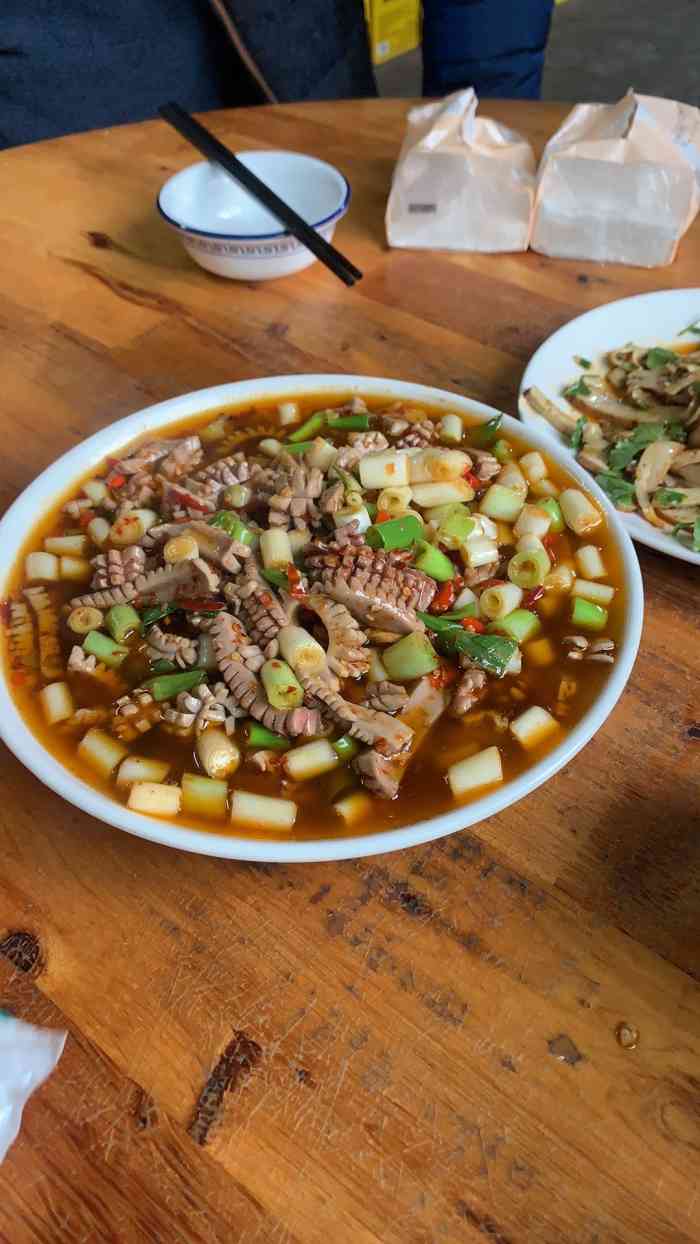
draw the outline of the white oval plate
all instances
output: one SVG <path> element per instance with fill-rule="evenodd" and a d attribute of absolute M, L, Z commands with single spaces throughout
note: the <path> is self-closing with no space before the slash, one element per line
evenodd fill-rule
<path fill-rule="evenodd" d="M 241 834 L 207 833 L 181 822 L 167 822 L 131 812 L 126 806 L 103 795 L 63 767 L 55 757 L 46 752 L 18 712 L 4 676 L 0 677 L 0 736 L 26 767 L 60 796 L 96 818 L 142 838 L 187 851 L 228 858 L 285 863 L 335 860 L 377 854 L 422 844 L 495 815 L 541 785 L 573 758 L 603 724 L 625 687 L 637 654 L 643 619 L 643 590 L 638 561 L 633 547 L 608 500 L 564 448 L 552 444 L 536 428 L 526 434 L 533 446 L 544 450 L 594 495 L 606 512 L 623 567 L 628 608 L 616 662 L 598 699 L 556 748 L 521 775 L 478 800 L 432 818 L 391 830 L 346 837 L 333 825 L 327 838 L 310 841 L 257 840 Z M 116 422 L 81 443 L 45 470 L 17 499 L 0 522 L 0 547 L 4 548 L 0 576 L 0 598 L 7 593 L 7 578 L 27 535 L 40 515 L 85 474 L 108 456 L 118 457 L 123 448 L 140 435 L 157 430 L 166 434 L 170 425 L 221 406 L 282 399 L 302 393 L 318 395 L 321 403 L 332 394 L 351 393 L 414 402 L 460 411 L 484 421 L 498 413 L 493 408 L 441 390 L 401 381 L 343 374 L 339 375 L 292 375 L 226 384 L 165 401 Z M 523 427 L 515 420 L 504 415 L 503 432 L 523 436 Z"/>
<path fill-rule="evenodd" d="M 535 413 L 523 397 L 524 391 L 534 386 L 565 409 L 572 409 L 561 391 L 581 373 L 573 358 L 580 355 L 597 366 L 606 352 L 632 341 L 642 345 L 700 342 L 700 335 L 680 335 L 687 326 L 700 320 L 700 287 L 656 292 L 628 297 L 594 309 L 576 318 L 552 334 L 539 348 L 529 362 L 522 379 L 519 394 L 519 412 L 523 423 L 542 432 L 550 441 L 560 445 L 566 444 L 564 437 L 541 416 Z M 650 524 L 641 515 L 616 513 L 633 539 L 658 551 L 700 566 L 700 556 L 671 536 Z"/>

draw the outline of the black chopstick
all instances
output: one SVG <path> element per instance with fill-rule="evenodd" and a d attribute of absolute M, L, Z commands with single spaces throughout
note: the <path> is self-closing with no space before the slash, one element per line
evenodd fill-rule
<path fill-rule="evenodd" d="M 175 102 L 169 102 L 158 109 L 160 115 L 209 160 L 221 166 L 265 207 L 303 244 L 337 276 L 350 287 L 363 276 L 362 272 L 308 224 L 283 200 L 238 159 L 235 155 L 189 114 Z"/>

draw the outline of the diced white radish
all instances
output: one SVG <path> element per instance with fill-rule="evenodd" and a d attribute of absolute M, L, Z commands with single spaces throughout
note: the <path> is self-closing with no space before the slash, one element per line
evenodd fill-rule
<path fill-rule="evenodd" d="M 380 682 L 388 680 L 388 673 L 379 653 L 376 649 L 372 649 L 370 653 L 370 661 L 368 673 L 368 681 L 373 682 Z"/>
<path fill-rule="evenodd" d="M 239 768 L 241 757 L 240 751 L 235 741 L 228 736 L 224 730 L 214 726 L 210 726 L 198 735 L 196 742 L 196 752 L 201 765 L 207 775 L 215 779 L 223 779 L 232 775 Z"/>
<path fill-rule="evenodd" d="M 109 522 L 103 517 L 97 516 L 88 523 L 86 530 L 90 538 L 97 547 L 103 547 L 109 538 L 111 528 Z"/>
<path fill-rule="evenodd" d="M 281 655 L 296 673 L 308 675 L 318 672 L 326 666 L 326 654 L 324 649 L 312 635 L 302 627 L 292 625 L 288 625 L 280 629 L 278 639 Z"/>
<path fill-rule="evenodd" d="M 132 810 L 143 814 L 164 817 L 170 817 L 178 814 L 181 806 L 181 790 L 179 786 L 145 781 L 135 781 L 131 787 L 126 805 Z"/>
<path fill-rule="evenodd" d="M 77 753 L 92 769 L 103 777 L 107 779 L 128 753 L 128 749 L 120 742 L 104 731 L 95 727 L 87 731 L 77 748 Z"/>
<path fill-rule="evenodd" d="M 394 485 L 409 485 L 409 457 L 404 451 L 394 450 L 386 450 L 380 452 L 367 454 L 360 460 L 359 467 L 360 479 L 363 487 L 369 489 L 380 489 Z"/>
<path fill-rule="evenodd" d="M 472 461 L 464 451 L 443 448 L 431 447 L 420 450 L 409 458 L 409 481 L 412 485 L 416 483 L 441 483 L 461 479 Z"/>
<path fill-rule="evenodd" d="M 145 508 L 137 508 L 130 511 L 130 515 L 139 519 L 142 524 L 145 533 L 152 527 L 161 521 L 158 514 L 151 509 Z"/>
<path fill-rule="evenodd" d="M 43 713 L 48 725 L 52 725 L 71 717 L 74 711 L 74 702 L 68 683 L 61 681 L 46 685 L 39 693 L 39 697 Z"/>
<path fill-rule="evenodd" d="M 434 507 L 455 502 L 467 502 L 473 499 L 474 491 L 470 484 L 464 479 L 454 479 L 454 480 L 438 483 L 420 483 L 411 485 L 414 503 L 422 507 Z"/>
<path fill-rule="evenodd" d="M 593 545 L 584 545 L 575 550 L 575 560 L 579 571 L 584 579 L 593 580 L 606 577 L 607 572 L 606 567 L 601 555 L 599 548 Z"/>
<path fill-rule="evenodd" d="M 340 527 L 353 522 L 357 522 L 357 532 L 361 533 L 367 530 L 372 524 L 372 520 L 364 504 L 358 509 L 346 507 L 334 513 L 333 517 L 335 526 Z"/>
<path fill-rule="evenodd" d="M 211 443 L 222 439 L 226 436 L 227 428 L 227 416 L 221 416 L 198 430 L 199 438 L 205 443 Z"/>
<path fill-rule="evenodd" d="M 378 511 L 385 511 L 393 517 L 400 515 L 406 512 L 413 498 L 413 493 L 410 486 L 397 486 L 384 489 L 379 493 L 376 504 Z"/>
<path fill-rule="evenodd" d="M 45 551 L 58 555 L 62 555 L 80 557 L 84 557 L 88 549 L 88 541 L 85 535 L 75 535 L 55 537 L 47 537 L 44 541 L 44 547 Z"/>
<path fill-rule="evenodd" d="M 266 796 L 237 789 L 231 796 L 231 820 L 235 823 L 253 828 L 280 832 L 292 830 L 297 815 L 297 805 L 294 801 Z"/>
<path fill-rule="evenodd" d="M 323 738 L 294 748 L 286 753 L 283 758 L 282 764 L 289 778 L 294 781 L 306 781 L 317 777 L 338 767 L 340 763 L 340 759 L 328 741 Z"/>
<path fill-rule="evenodd" d="M 532 451 L 520 457 L 518 464 L 523 474 L 529 483 L 533 484 L 547 476 L 547 466 L 541 454 L 536 451 Z"/>
<path fill-rule="evenodd" d="M 61 556 L 59 572 L 61 580 L 74 581 L 82 581 L 91 577 L 92 569 L 90 562 L 84 558 L 68 556 Z"/>
<path fill-rule="evenodd" d="M 524 501 L 528 493 L 528 484 L 522 472 L 516 463 L 506 463 L 501 470 L 495 482 L 516 492 L 521 496 Z"/>
<path fill-rule="evenodd" d="M 475 535 L 480 534 L 492 540 L 497 540 L 498 534 L 498 523 L 485 515 L 477 514 L 473 516 L 478 526 L 472 534 Z"/>
<path fill-rule="evenodd" d="M 482 536 L 470 538 L 462 547 L 461 552 L 467 565 L 473 569 L 499 560 L 499 554 L 498 547 L 495 541 Z"/>
<path fill-rule="evenodd" d="M 83 606 L 71 611 L 67 619 L 67 625 L 74 634 L 85 635 L 94 630 L 98 630 L 103 626 L 104 617 L 103 612 L 95 607 Z"/>
<path fill-rule="evenodd" d="M 560 489 L 553 481 L 548 478 L 544 478 L 534 482 L 530 486 L 530 490 L 534 496 L 543 497 L 551 496 L 557 498 L 559 495 Z"/>
<path fill-rule="evenodd" d="M 85 482 L 82 486 L 82 491 L 94 503 L 98 505 L 108 497 L 109 491 L 107 486 L 104 481 L 97 479 L 93 479 Z"/>
<path fill-rule="evenodd" d="M 442 441 L 447 443 L 458 444 L 463 439 L 464 429 L 464 425 L 462 420 L 457 414 L 451 413 L 442 417 L 439 424 L 439 434 Z"/>
<path fill-rule="evenodd" d="M 225 489 L 222 499 L 223 503 L 226 507 L 237 508 L 242 508 L 249 504 L 253 496 L 252 488 L 245 484 L 234 484 Z"/>
<path fill-rule="evenodd" d="M 472 589 L 468 587 L 464 587 L 455 599 L 453 607 L 454 610 L 460 609 L 466 605 L 477 601 L 476 595 Z"/>
<path fill-rule="evenodd" d="M 479 509 L 481 513 L 495 520 L 513 523 L 519 516 L 525 504 L 521 493 L 497 483 L 490 486 L 479 504 Z"/>
<path fill-rule="evenodd" d="M 513 532 L 516 537 L 531 535 L 540 538 L 547 533 L 551 524 L 551 517 L 546 511 L 535 505 L 526 504 L 521 511 L 513 528 Z"/>
<path fill-rule="evenodd" d="M 510 731 L 522 746 L 528 749 L 535 747 L 560 729 L 559 723 L 551 714 L 541 707 L 533 705 L 510 723 Z"/>
<path fill-rule="evenodd" d="M 557 565 L 546 576 L 544 582 L 544 586 L 547 592 L 562 593 L 567 594 L 571 592 L 575 578 L 573 571 L 567 565 Z"/>
<path fill-rule="evenodd" d="M 145 528 L 140 518 L 134 511 L 130 511 L 114 522 L 109 530 L 109 542 L 116 548 L 128 547 L 139 542 L 145 533 Z"/>
<path fill-rule="evenodd" d="M 371 814 L 373 806 L 372 799 L 362 791 L 355 791 L 338 800 L 333 805 L 334 809 L 347 825 L 352 825 L 366 818 Z"/>
<path fill-rule="evenodd" d="M 294 561 L 288 533 L 280 528 L 273 527 L 262 532 L 260 536 L 260 550 L 265 569 L 280 569 L 286 567 Z"/>
<path fill-rule="evenodd" d="M 577 578 L 574 583 L 572 590 L 572 595 L 581 597 L 597 604 L 606 605 L 611 602 L 615 594 L 615 589 L 610 585 L 591 581 L 581 578 Z"/>
<path fill-rule="evenodd" d="M 272 438 L 265 438 L 259 442 L 258 448 L 260 452 L 271 458 L 277 457 L 283 449 L 283 445 L 278 439 Z"/>
<path fill-rule="evenodd" d="M 227 811 L 228 787 L 226 782 L 197 774 L 185 773 L 182 777 L 182 810 L 191 814 L 216 819 L 223 819 Z"/>
<path fill-rule="evenodd" d="M 199 546 L 193 535 L 183 534 L 172 538 L 167 541 L 163 549 L 163 557 L 166 563 L 175 564 L 187 560 L 193 560 L 199 556 Z"/>
<path fill-rule="evenodd" d="M 492 746 L 452 764 L 447 771 L 448 780 L 454 797 L 458 799 L 479 788 L 498 783 L 504 780 L 500 752 L 498 746 Z"/>
<path fill-rule="evenodd" d="M 294 401 L 285 401 L 278 404 L 278 419 L 281 426 L 288 426 L 298 421 L 300 412 L 298 403 Z"/>
<path fill-rule="evenodd" d="M 116 775 L 116 786 L 124 788 L 129 787 L 135 782 L 162 783 L 167 776 L 171 766 L 169 762 L 160 760 L 154 758 L 131 755 L 126 757 L 120 765 Z"/>
<path fill-rule="evenodd" d="M 479 599 L 479 610 L 481 615 L 490 620 L 496 620 L 505 616 L 520 606 L 524 591 L 514 583 L 508 582 L 485 589 Z"/>
<path fill-rule="evenodd" d="M 311 448 L 307 450 L 305 457 L 310 467 L 316 467 L 325 473 L 334 462 L 338 454 L 338 448 L 322 437 L 316 437 L 313 441 Z"/>
<path fill-rule="evenodd" d="M 293 556 L 298 554 L 311 542 L 312 534 L 308 527 L 305 527 L 288 532 L 290 545 Z"/>
<path fill-rule="evenodd" d="M 522 651 L 525 658 L 529 664 L 541 667 L 545 667 L 554 664 L 557 658 L 557 652 L 551 640 L 547 637 L 543 637 L 525 645 Z"/>
<path fill-rule="evenodd" d="M 44 552 L 34 552 L 27 555 L 25 559 L 25 578 L 28 583 L 47 582 L 59 581 L 60 573 L 60 567 L 59 558 L 53 554 Z"/>
<path fill-rule="evenodd" d="M 585 535 L 599 525 L 602 521 L 602 514 L 584 493 L 576 489 L 566 489 L 559 495 L 559 502 L 563 517 L 568 527 L 580 536 Z"/>

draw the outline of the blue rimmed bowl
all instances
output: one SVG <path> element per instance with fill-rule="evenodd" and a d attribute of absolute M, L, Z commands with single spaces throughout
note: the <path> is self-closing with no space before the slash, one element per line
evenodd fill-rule
<path fill-rule="evenodd" d="M 219 166 L 203 161 L 184 168 L 164 184 L 157 198 L 157 208 L 163 218 L 180 236 L 186 251 L 201 267 L 227 278 L 258 281 L 284 277 L 315 263 L 315 256 L 292 235 L 283 229 L 277 219 Z M 337 223 L 348 210 L 351 189 L 345 177 L 333 166 L 317 158 L 290 151 L 249 151 L 237 153 L 239 159 L 328 241 L 332 239 Z"/>

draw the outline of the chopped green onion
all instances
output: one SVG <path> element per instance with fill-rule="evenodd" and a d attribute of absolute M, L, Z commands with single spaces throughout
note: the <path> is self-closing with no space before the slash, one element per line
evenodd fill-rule
<path fill-rule="evenodd" d="M 578 454 L 582 446 L 583 440 L 583 434 L 584 428 L 588 420 L 586 415 L 580 415 L 576 422 L 574 430 L 571 436 L 569 444 L 571 449 L 574 454 Z"/>
<path fill-rule="evenodd" d="M 652 423 L 639 425 L 630 435 L 623 438 L 610 448 L 607 457 L 608 465 L 613 472 L 623 471 L 642 451 L 648 445 L 660 440 L 685 440 L 685 435 L 680 425 L 667 423 Z"/>
<path fill-rule="evenodd" d="M 475 634 L 459 626 L 455 626 L 449 630 L 443 631 L 436 637 L 435 642 L 439 650 L 449 657 L 453 657 L 465 652 L 473 662 L 488 672 L 500 677 L 504 675 L 508 665 L 517 649 L 517 643 L 512 639 L 492 634 Z"/>
<path fill-rule="evenodd" d="M 267 750 L 284 751 L 288 750 L 291 745 L 287 738 L 273 732 L 254 720 L 248 720 L 245 725 L 246 741 L 248 748 L 263 748 Z"/>
<path fill-rule="evenodd" d="M 143 686 L 150 690 L 154 700 L 160 702 L 174 697 L 184 691 L 188 691 L 207 680 L 207 672 L 201 668 L 178 673 L 158 675 L 145 681 Z"/>
<path fill-rule="evenodd" d="M 354 758 L 360 750 L 359 745 L 355 739 L 348 735 L 343 735 L 330 744 L 338 756 L 342 761 L 346 762 Z"/>
<path fill-rule="evenodd" d="M 414 562 L 415 567 L 439 582 L 448 581 L 455 577 L 456 571 L 453 563 L 440 549 L 423 540 L 417 544 L 418 554 Z"/>
<path fill-rule="evenodd" d="M 373 502 L 365 501 L 364 506 L 369 516 L 373 520 L 377 518 L 378 508 L 377 504 Z"/>
<path fill-rule="evenodd" d="M 430 642 L 424 634 L 416 631 L 402 637 L 395 643 L 383 650 L 381 658 L 390 679 L 397 682 L 409 681 L 432 672 L 440 663 Z"/>
<path fill-rule="evenodd" d="M 273 708 L 280 709 L 294 708 L 298 707 L 303 703 L 304 693 L 303 689 L 292 669 L 285 661 L 276 658 L 265 661 L 259 672 L 268 701 Z"/>
<path fill-rule="evenodd" d="M 537 506 L 545 511 L 551 518 L 549 533 L 553 534 L 558 534 L 562 532 L 565 526 L 563 516 L 558 501 L 553 497 L 537 498 Z"/>
<path fill-rule="evenodd" d="M 157 622 L 177 611 L 179 606 L 172 602 L 170 603 L 163 603 L 148 607 L 141 611 L 141 618 L 144 631 Z"/>
<path fill-rule="evenodd" d="M 465 506 L 460 503 L 452 503 L 444 507 L 445 513 L 438 521 L 438 530 L 437 535 L 438 541 L 448 548 L 460 548 L 474 532 L 476 525 L 476 520 Z"/>
<path fill-rule="evenodd" d="M 254 541 L 254 534 L 249 527 L 244 524 L 237 514 L 225 509 L 219 511 L 209 520 L 209 524 L 225 531 L 233 540 L 246 545 L 252 545 Z"/>
<path fill-rule="evenodd" d="M 115 669 L 121 665 L 128 653 L 128 648 L 118 644 L 112 637 L 108 636 L 97 630 L 92 630 L 86 635 L 82 645 L 84 651 L 90 655 L 94 655 L 97 659 L 110 668 Z"/>
<path fill-rule="evenodd" d="M 571 622 L 575 625 L 587 630 L 600 631 L 604 629 L 608 621 L 608 611 L 601 606 L 587 600 L 582 597 L 577 596 L 572 598 Z"/>
<path fill-rule="evenodd" d="M 676 507 L 684 504 L 686 494 L 677 490 L 665 488 L 658 489 L 653 497 L 654 504 L 663 507 Z"/>
<path fill-rule="evenodd" d="M 356 494 L 362 492 L 362 486 L 359 481 L 353 474 L 334 464 L 331 468 L 331 472 L 343 484 L 347 494 Z"/>
<path fill-rule="evenodd" d="M 135 632 L 141 633 L 142 625 L 141 617 L 131 605 L 126 604 L 112 606 L 105 616 L 105 623 L 113 639 L 119 644 L 123 643 L 127 636 Z"/>
<path fill-rule="evenodd" d="M 575 356 L 575 361 L 579 367 L 586 371 L 590 370 L 592 364 L 591 360 L 582 356 Z"/>
<path fill-rule="evenodd" d="M 429 630 L 439 633 L 455 628 L 463 618 L 478 617 L 478 603 L 474 600 L 457 610 L 437 615 L 417 611 L 417 616 Z"/>
<path fill-rule="evenodd" d="M 503 633 L 518 644 L 523 644 L 537 635 L 541 629 L 541 623 L 538 615 L 528 610 L 519 608 L 504 617 L 491 622 L 488 628 L 490 632 Z"/>
<path fill-rule="evenodd" d="M 368 528 L 365 534 L 366 543 L 373 549 L 399 550 L 408 548 L 417 541 L 421 540 L 423 532 L 423 527 L 419 519 L 414 514 L 407 514 Z"/>
<path fill-rule="evenodd" d="M 599 485 L 617 508 L 631 511 L 635 509 L 636 497 L 634 485 L 629 482 L 619 475 L 613 472 L 597 473 L 594 478 Z"/>
<path fill-rule="evenodd" d="M 673 351 L 659 347 L 654 347 L 647 352 L 645 360 L 646 367 L 652 370 L 663 366 L 676 360 L 679 356 Z"/>
<path fill-rule="evenodd" d="M 585 382 L 584 376 L 579 379 L 579 380 L 571 384 L 564 389 L 564 395 L 568 398 L 574 398 L 582 396 L 589 396 L 591 391 L 589 387 Z"/>
<path fill-rule="evenodd" d="M 508 441 L 500 438 L 492 446 L 491 451 L 500 463 L 504 464 L 513 460 L 515 456 L 514 451 Z"/>
<path fill-rule="evenodd" d="M 288 576 L 286 572 L 278 569 L 262 569 L 261 574 L 264 579 L 271 584 L 276 587 L 288 590 L 289 586 Z"/>
<path fill-rule="evenodd" d="M 680 335 L 691 333 L 698 335 L 700 335 L 700 319 L 699 319 L 687 325 L 681 332 Z"/>
<path fill-rule="evenodd" d="M 179 670 L 175 662 L 162 658 L 151 663 L 151 672 L 154 674 L 164 674 L 176 672 Z"/>
<path fill-rule="evenodd" d="M 301 456 L 312 448 L 315 442 L 306 440 L 308 441 L 297 443 L 286 443 L 284 446 L 284 450 L 289 454 Z"/>
<path fill-rule="evenodd" d="M 328 411 L 320 411 L 313 414 L 292 433 L 288 436 L 287 446 L 301 442 L 308 441 L 319 435 L 326 425 Z"/>
<path fill-rule="evenodd" d="M 469 443 L 478 448 L 489 448 L 496 442 L 501 425 L 503 416 L 499 413 L 498 415 L 479 425 L 478 427 L 468 430 L 468 435 Z"/>
<path fill-rule="evenodd" d="M 507 574 L 510 581 L 526 591 L 542 585 L 551 568 L 550 560 L 545 550 L 536 548 L 516 553 L 509 561 L 507 569 Z"/>
<path fill-rule="evenodd" d="M 350 430 L 367 431 L 369 428 L 369 415 L 365 413 L 361 413 L 333 418 L 329 418 L 327 424 L 328 431 L 339 430 Z"/>

